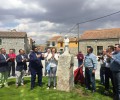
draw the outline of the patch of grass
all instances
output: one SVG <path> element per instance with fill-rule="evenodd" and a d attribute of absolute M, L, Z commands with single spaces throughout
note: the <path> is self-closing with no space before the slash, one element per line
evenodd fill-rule
<path fill-rule="evenodd" d="M 96 86 L 97 90 L 96 93 L 91 93 L 91 91 L 87 91 L 83 88 L 85 87 L 78 84 L 77 85 L 76 83 L 74 88 L 71 92 L 67 92 L 55 90 L 52 88 L 51 87 L 48 91 L 46 88 L 47 88 L 47 77 L 44 77 L 43 80 L 43 85 L 44 86 L 40 87 L 36 85 L 35 89 L 31 91 L 30 88 L 30 78 L 28 77 L 26 78 L 25 79 L 25 87 L 21 86 L 17 88 L 15 86 L 15 79 L 9 79 L 9 86 L 11 87 L 7 88 L 4 87 L 0 89 L 0 100 L 112 100 L 112 97 L 108 96 L 106 96 L 103 94 L 104 90 L 104 87 L 103 86 L 98 84 L 99 82 L 98 80 L 97 83 L 97 88 Z M 37 82 L 36 83 L 37 85 Z"/>

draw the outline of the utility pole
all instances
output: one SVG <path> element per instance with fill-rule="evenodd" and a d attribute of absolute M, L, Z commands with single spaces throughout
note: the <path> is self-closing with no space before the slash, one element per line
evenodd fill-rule
<path fill-rule="evenodd" d="M 79 23 L 77 23 L 78 29 L 78 53 L 79 51 L 79 35 L 80 37 L 79 32 Z"/>

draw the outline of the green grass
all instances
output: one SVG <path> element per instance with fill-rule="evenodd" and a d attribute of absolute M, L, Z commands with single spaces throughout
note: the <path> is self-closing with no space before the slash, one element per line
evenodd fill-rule
<path fill-rule="evenodd" d="M 104 87 L 98 84 L 99 82 L 98 80 L 97 83 L 97 88 L 96 86 L 97 90 L 96 93 L 91 93 L 91 91 L 86 91 L 83 86 L 77 85 L 75 85 L 74 89 L 70 92 L 66 92 L 55 90 L 52 89 L 54 88 L 50 88 L 50 90 L 45 89 L 47 88 L 47 77 L 44 77 L 43 80 L 43 85 L 44 86 L 40 87 L 36 85 L 35 89 L 31 91 L 30 88 L 30 78 L 25 78 L 25 87 L 21 86 L 17 88 L 15 86 L 15 79 L 9 79 L 9 86 L 11 87 L 7 88 L 4 87 L 0 89 L 0 100 L 112 100 L 112 94 L 111 92 L 111 96 L 107 96 L 103 95 L 104 89 Z"/>

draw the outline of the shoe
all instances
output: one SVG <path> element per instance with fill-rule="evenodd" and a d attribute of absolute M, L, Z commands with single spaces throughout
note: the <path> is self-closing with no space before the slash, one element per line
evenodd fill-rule
<path fill-rule="evenodd" d="M 49 87 L 47 87 L 47 90 L 49 90 Z"/>
<path fill-rule="evenodd" d="M 97 90 L 92 90 L 92 93 L 95 93 L 96 91 Z"/>
<path fill-rule="evenodd" d="M 39 87 L 42 87 L 42 84 L 39 84 Z"/>
<path fill-rule="evenodd" d="M 33 90 L 34 88 L 35 87 L 31 87 L 30 90 Z"/>
<path fill-rule="evenodd" d="M 1 86 L 0 86 L 1 89 L 3 87 Z"/>
<path fill-rule="evenodd" d="M 18 88 L 18 84 L 16 84 L 16 88 Z"/>
<path fill-rule="evenodd" d="M 21 83 L 21 86 L 24 86 L 24 83 Z"/>
<path fill-rule="evenodd" d="M 8 88 L 9 87 L 8 84 L 4 84 L 4 86 Z"/>
<path fill-rule="evenodd" d="M 56 87 L 52 88 L 55 89 L 56 89 Z"/>
<path fill-rule="evenodd" d="M 107 95 L 109 95 L 109 91 L 107 91 L 105 90 L 104 94 Z"/>

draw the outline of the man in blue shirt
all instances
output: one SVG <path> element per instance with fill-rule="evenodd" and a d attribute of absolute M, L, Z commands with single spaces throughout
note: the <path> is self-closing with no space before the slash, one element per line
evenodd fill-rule
<path fill-rule="evenodd" d="M 90 85 L 92 85 L 92 92 L 95 92 L 96 88 L 95 81 L 95 72 L 97 68 L 97 60 L 96 56 L 91 52 L 93 52 L 93 48 L 92 47 L 88 47 L 87 50 L 87 55 L 86 55 L 84 60 L 85 74 L 85 81 L 86 89 L 90 89 L 89 90 L 91 89 Z"/>
<path fill-rule="evenodd" d="M 120 100 L 120 44 L 118 45 L 116 45 L 114 49 L 114 53 L 112 55 L 108 53 L 107 56 L 109 56 L 111 58 L 110 69 L 112 71 L 114 84 L 115 90 L 114 96 L 115 94 L 114 99 L 115 100 Z"/>

